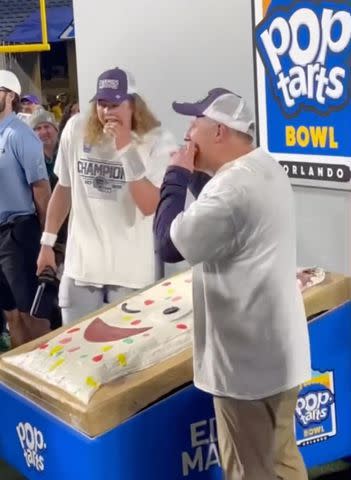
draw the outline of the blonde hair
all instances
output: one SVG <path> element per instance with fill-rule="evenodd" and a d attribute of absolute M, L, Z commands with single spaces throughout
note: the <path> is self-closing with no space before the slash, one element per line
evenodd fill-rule
<path fill-rule="evenodd" d="M 147 133 L 153 129 L 160 126 L 161 124 L 150 110 L 143 99 L 135 93 L 131 101 L 133 110 L 132 117 L 132 131 L 141 136 Z M 85 130 L 85 142 L 90 145 L 95 145 L 101 141 L 103 136 L 103 126 L 98 117 L 96 107 L 97 103 L 93 101 L 90 115 L 87 122 Z"/>

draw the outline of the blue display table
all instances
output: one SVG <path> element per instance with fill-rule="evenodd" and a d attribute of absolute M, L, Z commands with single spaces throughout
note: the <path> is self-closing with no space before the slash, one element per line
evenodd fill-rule
<path fill-rule="evenodd" d="M 297 441 L 308 467 L 325 464 L 351 455 L 351 301 L 309 322 L 309 328 L 312 356 L 312 364 L 313 370 L 311 383 L 300 392 L 295 418 Z"/>
<path fill-rule="evenodd" d="M 74 429 L 6 386 L 0 383 L 0 402 L 3 414 L 0 435 L 0 456 L 24 474 L 28 479 L 67 480 L 101 480 L 105 478 L 119 480 L 180 480 L 184 478 L 192 480 L 213 480 L 221 478 L 216 440 L 216 431 L 211 397 L 199 391 L 190 385 L 136 415 L 114 429 L 95 438 L 90 438 Z M 351 455 L 351 301 L 344 305 L 310 322 L 309 327 L 312 349 L 313 374 L 311 382 L 303 388 L 300 394 L 296 411 L 296 430 L 297 440 L 308 467 L 324 464 Z"/>

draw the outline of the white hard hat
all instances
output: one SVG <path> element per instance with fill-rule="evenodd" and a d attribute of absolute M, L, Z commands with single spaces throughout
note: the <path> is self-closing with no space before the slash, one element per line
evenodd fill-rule
<path fill-rule="evenodd" d="M 19 96 L 21 95 L 21 85 L 17 77 L 13 72 L 6 70 L 0 70 L 0 88 L 2 87 L 14 92 L 15 93 Z"/>

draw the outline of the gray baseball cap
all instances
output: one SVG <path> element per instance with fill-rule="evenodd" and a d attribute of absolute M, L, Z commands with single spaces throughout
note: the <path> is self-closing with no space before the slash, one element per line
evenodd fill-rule
<path fill-rule="evenodd" d="M 199 117 L 206 117 L 223 124 L 234 130 L 247 134 L 254 138 L 255 132 L 255 121 L 252 113 L 246 102 L 243 98 L 231 91 L 223 88 L 216 88 L 209 91 L 207 96 L 201 100 L 193 103 L 185 102 L 187 103 L 173 102 L 172 106 L 175 112 L 184 115 Z"/>
<path fill-rule="evenodd" d="M 58 130 L 58 126 L 54 116 L 52 113 L 47 111 L 43 108 L 40 108 L 37 110 L 31 115 L 30 116 L 27 121 L 28 125 L 34 130 L 41 124 L 46 123 L 51 124 L 57 130 Z"/>

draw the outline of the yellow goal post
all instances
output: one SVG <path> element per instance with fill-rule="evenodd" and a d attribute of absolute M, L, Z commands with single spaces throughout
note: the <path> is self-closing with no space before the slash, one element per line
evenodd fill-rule
<path fill-rule="evenodd" d="M 41 25 L 42 41 L 41 43 L 25 44 L 0 45 L 0 54 L 13 53 L 24 53 L 33 52 L 50 51 L 50 45 L 48 41 L 47 17 L 46 4 L 46 0 L 39 0 L 40 8 L 40 17 Z"/>

